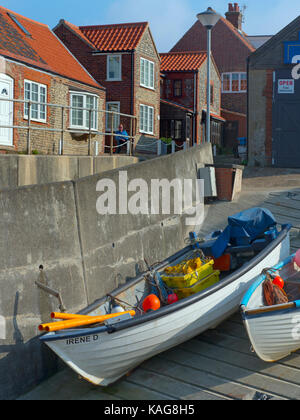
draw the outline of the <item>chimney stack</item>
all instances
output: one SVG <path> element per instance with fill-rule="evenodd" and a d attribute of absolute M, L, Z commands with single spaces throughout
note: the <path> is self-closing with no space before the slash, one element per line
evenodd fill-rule
<path fill-rule="evenodd" d="M 234 25 L 238 30 L 242 30 L 242 14 L 239 7 L 238 3 L 233 3 L 235 4 L 229 3 L 229 8 L 227 13 L 226 14 L 226 19 Z"/>

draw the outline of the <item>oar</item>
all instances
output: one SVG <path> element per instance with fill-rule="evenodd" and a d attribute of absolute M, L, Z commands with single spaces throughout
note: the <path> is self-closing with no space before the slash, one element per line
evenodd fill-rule
<path fill-rule="evenodd" d="M 90 317 L 78 319 L 73 319 L 65 321 L 60 322 L 56 322 L 49 324 L 42 324 L 38 327 L 40 331 L 53 332 L 62 330 L 67 329 L 86 326 L 94 324 L 102 323 L 107 320 L 126 314 L 131 314 L 129 315 L 133 316 L 137 313 L 134 311 L 124 312 L 115 314 L 111 314 L 102 316 Z"/>

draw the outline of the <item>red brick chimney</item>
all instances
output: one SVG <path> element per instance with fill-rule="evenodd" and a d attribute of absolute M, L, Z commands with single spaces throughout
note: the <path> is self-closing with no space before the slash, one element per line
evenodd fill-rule
<path fill-rule="evenodd" d="M 229 3 L 229 9 L 227 13 L 224 15 L 226 15 L 226 19 L 234 25 L 237 29 L 242 30 L 242 14 L 239 7 L 238 3 L 233 3 L 235 4 Z"/>

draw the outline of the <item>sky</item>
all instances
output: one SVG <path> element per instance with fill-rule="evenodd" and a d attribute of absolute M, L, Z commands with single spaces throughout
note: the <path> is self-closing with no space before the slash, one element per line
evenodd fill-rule
<path fill-rule="evenodd" d="M 49 1 L 31 0 L 2 0 L 1 5 L 20 14 L 48 25 L 52 28 L 58 23 L 60 19 L 64 19 L 78 26 L 147 21 L 150 23 L 150 28 L 159 52 L 168 52 L 190 27 L 195 23 L 197 14 L 211 7 L 223 16 L 228 9 L 229 0 L 85 0 L 53 0 Z M 240 6 L 246 6 L 243 30 L 249 35 L 271 35 L 275 34 L 300 15 L 300 0 L 243 0 L 239 1 L 235 0 L 231 3 L 238 2 Z"/>

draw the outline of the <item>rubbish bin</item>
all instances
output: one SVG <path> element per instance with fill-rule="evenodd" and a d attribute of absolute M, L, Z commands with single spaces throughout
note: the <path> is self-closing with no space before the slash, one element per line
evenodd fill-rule
<path fill-rule="evenodd" d="M 243 176 L 244 166 L 240 165 L 215 165 L 215 169 L 217 189 L 217 198 L 221 201 L 232 201 L 238 198 L 242 190 L 242 182 Z"/>

